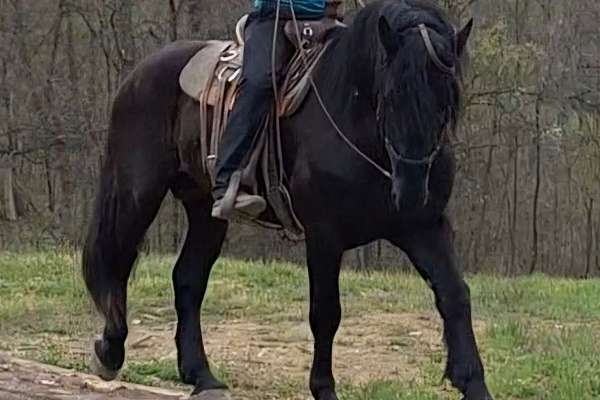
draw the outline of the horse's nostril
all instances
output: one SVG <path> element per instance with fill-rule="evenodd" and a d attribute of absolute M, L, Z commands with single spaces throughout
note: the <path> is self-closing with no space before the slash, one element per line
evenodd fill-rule
<path fill-rule="evenodd" d="M 396 189 L 393 189 L 391 194 L 391 198 L 393 203 L 396 208 L 400 208 L 400 200 L 401 198 L 400 191 Z"/>

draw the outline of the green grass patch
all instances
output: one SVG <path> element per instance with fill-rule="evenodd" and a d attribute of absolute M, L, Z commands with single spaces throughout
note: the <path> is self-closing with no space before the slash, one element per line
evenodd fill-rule
<path fill-rule="evenodd" d="M 434 400 L 440 400 L 440 392 L 433 389 L 413 387 L 407 385 L 399 382 L 389 381 L 382 381 L 380 382 L 373 382 L 367 385 L 355 387 L 342 387 L 340 392 L 342 399 L 347 400 Z M 455 398 L 457 394 L 453 394 Z"/>
<path fill-rule="evenodd" d="M 490 322 L 482 343 L 488 364 L 490 383 L 497 393 L 504 393 L 507 398 L 524 399 L 593 399 L 600 398 L 600 377 L 597 372 L 600 367 L 600 360 L 596 357 L 599 352 L 599 342 L 597 338 L 597 327 L 585 325 L 569 325 L 511 318 Z"/>
<path fill-rule="evenodd" d="M 490 276 L 468 276 L 473 304 L 473 314 L 485 327 L 478 337 L 492 390 L 498 399 L 600 399 L 600 340 L 596 339 L 600 328 L 600 280 L 577 281 L 536 276 L 512 279 Z M 82 370 L 86 369 L 83 355 L 65 353 L 64 346 L 53 343 L 55 337 L 87 338 L 100 330 L 81 278 L 79 255 L 67 252 L 21 254 L 3 253 L 0 257 L 0 349 L 12 351 L 19 350 L 14 338 L 43 337 L 42 343 L 20 353 L 47 363 Z M 214 267 L 203 309 L 205 318 L 220 319 L 233 318 L 274 323 L 307 319 L 308 290 L 306 268 L 280 263 L 267 264 L 221 259 Z M 418 276 L 404 273 L 375 272 L 368 274 L 344 271 L 341 280 L 342 302 L 345 316 L 359 316 L 368 313 L 429 313 L 434 309 L 433 294 Z M 152 256 L 142 258 L 136 267 L 130 285 L 129 313 L 132 318 L 146 313 L 157 316 L 156 324 L 174 320 L 171 273 L 174 257 Z M 365 385 L 340 384 L 341 398 L 349 400 L 434 399 L 455 399 L 457 395 L 440 384 L 444 354 L 438 351 L 430 354 L 417 367 L 422 378 L 416 383 L 392 380 L 375 381 Z M 128 360 L 121 376 L 125 381 L 147 384 L 175 384 L 179 379 L 174 360 Z M 303 381 L 273 381 L 269 389 L 278 398 L 297 398 L 298 392 L 307 392 Z M 216 373 L 234 386 L 241 382 L 223 366 L 215 366 Z"/>
<path fill-rule="evenodd" d="M 179 375 L 175 363 L 171 360 L 153 360 L 135 361 L 127 363 L 120 375 L 120 379 L 124 381 L 148 385 L 157 385 L 161 383 L 161 381 L 179 382 Z"/>

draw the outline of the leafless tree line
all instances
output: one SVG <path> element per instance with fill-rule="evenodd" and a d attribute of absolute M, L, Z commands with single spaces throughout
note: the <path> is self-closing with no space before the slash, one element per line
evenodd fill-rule
<path fill-rule="evenodd" d="M 460 165 L 451 210 L 457 232 L 457 245 L 466 270 L 514 274 L 538 272 L 584 277 L 600 273 L 600 26 L 600 4 L 595 0 L 445 0 L 441 1 L 460 21 L 475 16 L 476 28 L 471 47 L 468 73 L 463 77 L 466 91 L 463 123 L 454 143 Z M 0 0 L 0 249 L 80 244 L 92 203 L 103 154 L 110 103 L 124 77 L 145 56 L 173 40 L 193 38 L 226 38 L 236 21 L 250 7 L 250 0 Z M 230 233 L 228 250 L 231 254 L 264 258 L 279 257 L 297 259 L 301 249 L 281 240 L 276 233 L 238 226 Z M 143 247 L 153 251 L 175 251 L 186 225 L 183 213 L 172 199 L 167 200 Z M 381 242 L 365 248 L 347 260 L 356 265 L 397 266 L 400 254 Z M 344 5 L 351 15 L 357 2 L 350 0 Z"/>

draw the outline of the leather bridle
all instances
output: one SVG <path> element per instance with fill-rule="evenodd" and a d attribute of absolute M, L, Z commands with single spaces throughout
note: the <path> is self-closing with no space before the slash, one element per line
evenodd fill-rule
<path fill-rule="evenodd" d="M 442 131 L 434 148 L 429 154 L 420 159 L 416 159 L 409 157 L 397 152 L 392 143 L 384 133 L 383 135 L 386 148 L 392 162 L 399 161 L 405 164 L 415 166 L 425 166 L 427 170 L 425 180 L 425 195 L 424 204 L 427 204 L 429 197 L 429 183 L 432 166 L 446 143 L 447 130 L 446 126 Z M 429 56 L 438 69 L 442 72 L 452 76 L 456 76 L 456 65 L 448 66 L 439 57 L 431 40 L 428 29 L 424 24 L 419 24 L 418 28 Z M 378 126 L 380 123 L 383 107 L 383 99 L 379 95 L 377 109 L 377 114 Z M 384 131 L 383 126 L 379 126 L 378 129 Z"/>
<path fill-rule="evenodd" d="M 383 135 L 386 148 L 390 154 L 394 159 L 399 160 L 406 164 L 419 166 L 420 165 L 427 165 L 433 163 L 440 152 L 445 142 L 447 129 L 444 129 L 441 134 L 435 147 L 430 154 L 420 159 L 414 159 L 403 155 L 397 152 L 390 141 L 387 136 Z M 456 66 L 448 66 L 440 59 L 434 47 L 429 34 L 428 29 L 424 24 L 419 24 L 418 27 L 428 53 L 434 64 L 444 73 L 454 76 L 456 75 Z M 383 100 L 381 96 L 378 98 L 377 115 L 377 120 L 380 121 L 383 108 Z"/>

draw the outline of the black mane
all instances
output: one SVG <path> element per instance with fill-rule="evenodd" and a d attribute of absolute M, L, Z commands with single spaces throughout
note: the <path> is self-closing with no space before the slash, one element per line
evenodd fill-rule
<path fill-rule="evenodd" d="M 393 31 L 397 33 L 399 38 L 402 33 L 421 24 L 429 28 L 431 39 L 438 55 L 445 64 L 457 67 L 456 77 L 444 76 L 444 82 L 434 87 L 423 74 L 427 69 L 431 62 L 420 36 L 414 35 L 404 41 L 399 54 L 402 63 L 401 72 L 402 85 L 405 100 L 413 99 L 421 104 L 404 104 L 403 108 L 408 112 L 419 112 L 426 118 L 433 108 L 433 101 L 443 102 L 449 111 L 448 122 L 451 128 L 455 128 L 460 101 L 460 88 L 458 80 L 460 73 L 460 63 L 455 53 L 455 28 L 447 14 L 434 2 L 427 0 L 381 0 L 370 4 L 358 13 L 348 28 L 335 34 L 334 42 L 331 50 L 324 56 L 323 64 L 327 78 L 320 80 L 319 85 L 325 93 L 333 93 L 340 98 L 347 99 L 357 91 L 370 96 L 371 111 L 376 109 L 379 95 L 390 91 L 393 85 L 399 84 L 381 76 L 386 62 L 386 55 L 381 43 L 378 26 L 381 17 L 385 17 Z M 428 99 L 416 93 L 430 93 L 437 98 Z M 348 106 L 341 104 L 332 105 L 340 111 Z M 427 130 L 427 127 L 420 127 L 419 131 Z"/>

